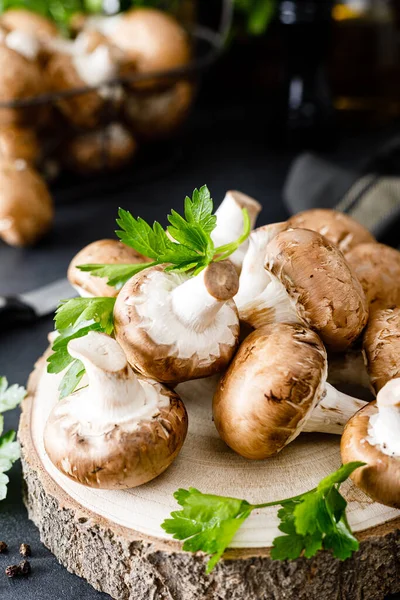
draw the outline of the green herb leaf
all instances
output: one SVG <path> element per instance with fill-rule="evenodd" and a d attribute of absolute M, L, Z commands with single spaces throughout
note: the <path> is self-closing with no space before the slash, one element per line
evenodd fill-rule
<path fill-rule="evenodd" d="M 14 462 L 19 459 L 20 453 L 19 444 L 15 440 L 16 435 L 14 431 L 9 431 L 9 432 L 0 436 L 0 500 L 5 499 L 7 491 L 8 477 L 4 473 L 9 470 Z"/>
<path fill-rule="evenodd" d="M 111 335 L 113 331 L 113 311 L 115 303 L 115 298 L 94 297 L 96 298 L 76 298 L 66 301 L 62 301 L 56 312 L 55 320 L 56 328 L 59 334 L 52 346 L 53 353 L 47 359 L 48 365 L 46 370 L 50 373 L 60 373 L 70 365 L 69 369 L 64 375 L 59 387 L 62 398 L 74 391 L 85 373 L 82 363 L 69 355 L 68 350 L 68 343 L 73 339 L 85 336 L 91 331 L 97 331 Z"/>
<path fill-rule="evenodd" d="M 12 385 L 8 387 L 8 383 L 6 377 L 0 377 L 0 413 L 13 409 L 18 406 L 25 396 L 26 392 L 25 388 L 16 384 Z"/>
<path fill-rule="evenodd" d="M 138 273 L 145 269 L 158 264 L 154 262 L 148 263 L 130 264 L 91 264 L 79 265 L 77 268 L 82 271 L 86 272 L 90 272 L 93 276 L 107 278 L 107 284 L 115 289 L 120 290 L 126 282 Z"/>
<path fill-rule="evenodd" d="M 192 198 L 186 197 L 185 199 L 184 210 L 186 221 L 192 224 L 196 224 L 200 226 L 202 230 L 209 234 L 215 229 L 217 222 L 217 217 L 213 213 L 213 201 L 207 186 L 202 186 L 199 191 L 197 188 L 193 191 Z"/>
<path fill-rule="evenodd" d="M 281 506 L 278 515 L 280 522 L 279 529 L 285 534 L 274 539 L 271 554 L 272 558 L 278 560 L 295 559 L 303 555 L 307 558 L 314 556 L 320 549 L 332 550 L 335 557 L 343 560 L 349 557 L 358 547 L 358 542 L 351 532 L 346 519 L 345 511 L 347 504 L 338 489 L 341 483 L 347 479 L 355 469 L 361 467 L 365 463 L 353 462 L 345 465 L 321 481 L 316 488 L 293 498 L 254 505 L 240 499 L 204 494 L 195 488 L 179 489 L 174 495 L 182 510 L 171 513 L 171 518 L 164 521 L 161 526 L 176 539 L 184 540 L 183 549 L 192 552 L 203 551 L 211 556 L 208 566 L 208 572 L 213 568 L 232 541 L 235 534 L 254 509 L 260 509 L 273 506 Z"/>

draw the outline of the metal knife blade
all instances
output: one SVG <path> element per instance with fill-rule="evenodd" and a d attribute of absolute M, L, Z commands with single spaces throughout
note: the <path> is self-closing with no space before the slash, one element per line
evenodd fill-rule
<path fill-rule="evenodd" d="M 60 300 L 67 299 L 77 296 L 77 293 L 66 278 L 54 282 L 32 291 L 18 295 L 16 298 L 29 307 L 33 309 L 37 317 L 41 317 L 51 313 L 57 308 Z"/>

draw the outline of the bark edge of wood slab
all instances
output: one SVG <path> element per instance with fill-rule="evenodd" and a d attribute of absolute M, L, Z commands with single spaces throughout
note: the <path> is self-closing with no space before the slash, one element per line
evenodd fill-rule
<path fill-rule="evenodd" d="M 51 478 L 43 468 L 32 441 L 30 425 L 31 409 L 40 373 L 38 366 L 43 365 L 44 356 L 28 381 L 28 396 L 23 402 L 19 433 L 25 483 L 24 497 L 29 517 L 39 529 L 41 540 L 67 570 L 84 578 L 97 590 L 108 593 L 116 600 L 282 600 L 340 600 L 383 600 L 386 594 L 400 592 L 400 518 L 359 533 L 360 549 L 352 558 L 342 562 L 335 559 L 327 552 L 321 552 L 311 559 L 280 562 L 271 560 L 268 548 L 230 549 L 209 577 L 205 574 L 206 556 L 182 552 L 180 544 L 142 535 L 124 527 L 108 523 L 107 520 L 83 507 L 70 497 Z"/>

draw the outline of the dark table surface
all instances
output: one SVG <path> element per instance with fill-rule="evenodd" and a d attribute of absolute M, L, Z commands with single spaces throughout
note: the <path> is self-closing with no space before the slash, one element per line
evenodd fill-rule
<path fill-rule="evenodd" d="M 263 223 L 286 219 L 287 214 L 281 200 L 281 189 L 289 166 L 294 156 L 293 152 L 273 151 L 268 144 L 268 130 L 263 126 L 262 111 L 250 111 L 245 115 L 242 109 L 231 109 L 199 111 L 189 125 L 185 135 L 175 146 L 165 146 L 165 154 L 154 168 L 141 167 L 140 173 L 136 174 L 138 167 L 132 166 L 132 174 L 113 175 L 94 182 L 79 182 L 66 179 L 55 187 L 56 219 L 52 233 L 35 248 L 26 250 L 0 246 L 0 295 L 29 291 L 64 276 L 69 262 L 74 254 L 86 244 L 96 239 L 113 236 L 117 208 L 121 206 L 148 220 L 163 220 L 169 208 L 180 209 L 186 194 L 205 183 L 209 186 L 216 204 L 222 201 L 226 189 L 239 189 L 258 199 L 264 207 L 259 221 Z M 8 496 L 0 505 L 0 538 L 9 544 L 9 554 L 0 556 L 0 600 L 20 600 L 98 599 L 109 597 L 95 591 L 83 580 L 67 572 L 40 542 L 38 531 L 28 519 L 22 500 L 20 467 L 18 463 L 11 469 Z M 0 350 L 0 374 L 6 375 L 11 382 L 25 383 L 35 361 L 47 346 L 47 334 L 52 328 L 52 317 L 48 316 L 32 326 L 1 333 Z M 377 147 L 385 136 L 385 132 L 346 135 L 329 157 L 350 168 L 354 168 Z M 25 580 L 8 580 L 4 574 L 4 567 L 19 561 L 18 548 L 22 541 L 32 545 L 32 575 Z M 18 410 L 6 414 L 6 428 L 18 428 Z"/>

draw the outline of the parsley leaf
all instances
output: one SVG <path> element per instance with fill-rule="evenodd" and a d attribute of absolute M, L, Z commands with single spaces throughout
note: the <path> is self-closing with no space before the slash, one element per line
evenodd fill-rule
<path fill-rule="evenodd" d="M 4 474 L 20 456 L 19 445 L 15 440 L 16 435 L 15 431 L 9 431 L 3 434 L 4 419 L 1 413 L 0 416 L 0 501 L 6 497 L 7 489 L 7 485 L 9 481 L 8 476 Z M 8 383 L 6 377 L 0 377 L 0 413 L 10 410 L 20 404 L 26 393 L 25 389 L 21 386 L 15 385 L 8 387 Z"/>
<path fill-rule="evenodd" d="M 91 264 L 79 265 L 77 268 L 82 271 L 88 272 L 97 277 L 103 277 L 108 279 L 107 284 L 115 289 L 120 290 L 127 281 L 135 275 L 143 270 L 156 264 L 155 262 L 150 263 L 146 262 L 147 263 L 129 264 Z"/>
<path fill-rule="evenodd" d="M 59 387 L 60 398 L 64 398 L 75 390 L 83 376 L 85 371 L 82 363 L 69 355 L 68 350 L 68 343 L 73 339 L 85 336 L 91 331 L 98 331 L 111 335 L 113 331 L 113 313 L 115 298 L 104 297 L 76 298 L 66 301 L 61 301 L 55 316 L 55 325 L 59 334 L 52 345 L 53 353 L 48 357 L 47 373 L 59 373 L 70 367 L 64 375 Z"/>
<path fill-rule="evenodd" d="M 345 512 L 347 503 L 339 491 L 340 484 L 348 478 L 353 471 L 365 463 L 353 462 L 345 465 L 322 480 L 316 488 L 293 498 L 262 504 L 252 505 L 245 500 L 205 494 L 194 488 L 178 490 L 174 495 L 183 510 L 172 512 L 171 517 L 162 523 L 162 528 L 176 539 L 184 540 L 183 549 L 192 552 L 203 551 L 211 556 L 206 572 L 211 571 L 231 542 L 235 534 L 254 509 L 259 509 L 272 506 L 281 506 L 278 515 L 280 522 L 279 529 L 284 535 L 274 539 L 270 557 L 277 560 L 295 559 L 303 555 L 307 558 L 314 556 L 321 549 L 332 550 L 335 557 L 344 560 L 357 550 L 359 545 L 348 525 Z"/>
<path fill-rule="evenodd" d="M 16 384 L 12 385 L 8 387 L 8 383 L 6 377 L 0 377 L 0 413 L 13 409 L 20 404 L 20 403 L 25 396 L 26 392 L 25 388 Z"/>

